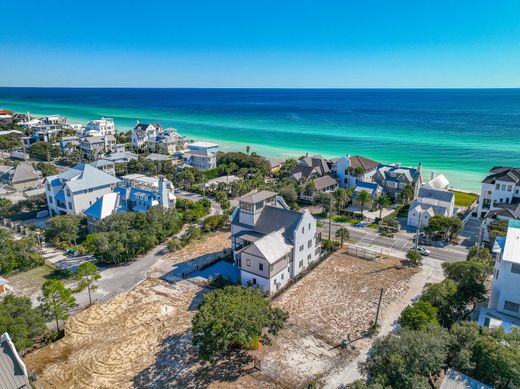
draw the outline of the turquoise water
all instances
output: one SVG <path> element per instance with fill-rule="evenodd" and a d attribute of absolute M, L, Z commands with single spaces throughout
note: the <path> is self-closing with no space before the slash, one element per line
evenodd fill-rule
<path fill-rule="evenodd" d="M 53 88 L 0 88 L 0 108 L 36 114 L 63 114 L 75 122 L 83 122 L 101 116 L 114 117 L 118 130 L 130 129 L 136 122 L 157 121 L 164 126 L 172 126 L 192 139 L 218 141 L 224 150 L 244 150 L 247 145 L 260 154 L 281 157 L 299 156 L 306 152 L 319 153 L 327 157 L 336 157 L 346 154 L 360 154 L 384 163 L 400 162 L 412 166 L 423 163 L 426 178 L 431 171 L 445 174 L 453 186 L 465 190 L 479 191 L 480 182 L 493 165 L 520 165 L 520 89 L 494 90 L 370 90 L 226 89 L 139 89 Z"/>

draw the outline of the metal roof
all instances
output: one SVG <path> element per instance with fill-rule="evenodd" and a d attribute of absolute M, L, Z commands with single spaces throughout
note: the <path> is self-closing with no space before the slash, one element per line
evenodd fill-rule
<path fill-rule="evenodd" d="M 273 197 L 277 195 L 277 193 L 272 191 L 262 190 L 263 191 L 258 191 L 254 193 L 246 195 L 240 198 L 239 201 L 245 203 L 249 203 L 253 204 Z"/>
<path fill-rule="evenodd" d="M 257 248 L 263 256 L 270 264 L 274 264 L 281 258 L 290 252 L 291 252 L 293 246 L 287 244 L 282 234 L 283 230 L 279 231 L 274 231 L 266 235 L 252 243 L 252 244 L 243 250 L 244 254 L 251 250 L 253 246 Z"/>
<path fill-rule="evenodd" d="M 15 347 L 8 334 L 4 333 L 0 338 L 0 388 L 5 389 L 20 389 L 25 388 L 30 389 L 31 387 L 28 377 L 26 367 L 22 360 L 18 354 Z"/>
<path fill-rule="evenodd" d="M 511 219 L 509 222 L 507 234 L 504 248 L 502 256 L 502 259 L 511 262 L 520 263 L 520 220 L 515 220 Z"/>

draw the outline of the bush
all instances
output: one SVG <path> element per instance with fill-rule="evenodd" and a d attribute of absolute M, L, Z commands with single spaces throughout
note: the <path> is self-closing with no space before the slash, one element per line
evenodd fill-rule
<path fill-rule="evenodd" d="M 4 228 L 0 228 L 0 274 L 4 275 L 17 270 L 27 270 L 41 265 L 45 262 L 40 254 L 38 241 L 33 237 L 28 237 L 16 240 L 11 236 L 9 231 Z"/>
<path fill-rule="evenodd" d="M 415 330 L 424 330 L 428 328 L 432 325 L 438 326 L 439 324 L 437 317 L 437 309 L 428 302 L 426 301 L 419 301 L 405 308 L 402 312 L 398 322 L 404 328 Z"/>
<path fill-rule="evenodd" d="M 200 357 L 207 360 L 215 360 L 215 357 L 227 351 L 231 348 L 244 348 L 251 347 L 255 340 L 261 337 L 264 329 L 268 328 L 270 333 L 275 335 L 287 319 L 287 314 L 276 308 L 272 308 L 268 300 L 257 289 L 245 288 L 238 286 L 228 286 L 222 289 L 215 290 L 205 295 L 203 302 L 192 320 L 193 328 L 193 345 L 198 348 Z"/>

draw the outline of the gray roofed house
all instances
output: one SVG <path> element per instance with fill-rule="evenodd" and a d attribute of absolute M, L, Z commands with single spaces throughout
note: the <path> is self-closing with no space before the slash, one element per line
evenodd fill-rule
<path fill-rule="evenodd" d="M 418 227 L 420 223 L 420 227 L 428 227 L 429 219 L 434 216 L 440 216 L 449 217 L 453 216 L 454 212 L 455 197 L 454 193 L 446 190 L 428 188 L 426 187 L 421 187 L 415 200 L 411 202 L 408 214 L 408 225 L 412 227 Z"/>
<path fill-rule="evenodd" d="M 422 166 L 420 163 L 417 168 L 408 167 L 404 167 L 397 163 L 393 165 L 380 165 L 377 169 L 372 178 L 372 180 L 381 186 L 386 194 L 395 199 L 399 199 L 402 189 L 407 185 L 411 185 L 414 192 L 414 198 L 417 193 L 418 189 L 422 184 L 422 173 L 421 175 Z"/>
<path fill-rule="evenodd" d="M 183 159 L 186 164 L 193 167 L 203 170 L 208 170 L 216 168 L 217 161 L 216 157 L 216 153 L 210 150 L 206 149 L 191 149 L 183 154 Z"/>
<path fill-rule="evenodd" d="M 113 135 L 105 135 L 103 136 L 96 136 L 83 138 L 79 146 L 85 157 L 85 158 L 93 160 L 97 159 L 115 151 L 115 147 L 117 142 L 116 139 Z"/>
<path fill-rule="evenodd" d="M 520 168 L 516 168 L 500 166 L 498 167 L 494 167 L 490 170 L 490 174 L 481 182 L 486 183 L 495 183 L 496 181 L 500 181 L 511 182 L 516 184 L 520 184 Z"/>
<path fill-rule="evenodd" d="M 313 156 L 306 156 L 299 160 L 296 166 L 293 168 L 289 174 L 290 177 L 302 183 L 307 181 L 312 178 L 317 178 L 329 173 L 330 169 L 326 160 L 320 155 L 315 155 Z"/>
<path fill-rule="evenodd" d="M 477 380 L 455 370 L 450 368 L 448 369 L 439 389 L 493 389 L 493 387 L 485 384 Z"/>
<path fill-rule="evenodd" d="M 138 156 L 136 154 L 126 151 L 122 151 L 124 152 L 114 152 L 104 158 L 115 163 L 127 163 L 133 160 L 137 160 Z"/>
<path fill-rule="evenodd" d="M 145 159 L 153 161 L 169 161 L 173 159 L 168 155 L 153 153 L 152 153 L 145 157 Z"/>
<path fill-rule="evenodd" d="M 31 389 L 31 385 L 28 376 L 27 368 L 18 353 L 12 341 L 7 333 L 5 333 L 0 336 L 0 389 Z"/>
<path fill-rule="evenodd" d="M 242 285 L 251 285 L 260 287 L 265 293 L 274 293 L 287 283 L 289 279 L 298 274 L 306 268 L 319 256 L 321 250 L 318 236 L 316 230 L 316 221 L 307 209 L 302 212 L 291 210 L 281 197 L 274 192 L 268 191 L 260 191 L 246 195 L 239 199 L 239 204 L 231 217 L 231 229 L 233 257 L 240 271 Z"/>
<path fill-rule="evenodd" d="M 98 198 L 107 193 L 112 192 L 116 185 L 120 180 L 113 176 L 88 164 L 81 163 L 66 171 L 58 175 L 47 177 L 44 182 L 48 206 L 51 215 L 66 214 L 79 214 L 93 204 Z"/>
<path fill-rule="evenodd" d="M 313 202 L 318 193 L 323 193 L 335 191 L 338 187 L 338 180 L 334 178 L 329 175 L 325 175 L 314 179 L 314 185 L 315 189 L 311 190 L 310 188 L 307 188 L 301 192 L 299 197 L 302 201 Z"/>
<path fill-rule="evenodd" d="M 36 188 L 41 184 L 42 180 L 41 173 L 33 168 L 31 164 L 25 163 L 21 163 L 15 166 L 11 167 L 0 174 L 0 181 L 14 188 L 18 191 L 23 191 L 30 188 Z"/>

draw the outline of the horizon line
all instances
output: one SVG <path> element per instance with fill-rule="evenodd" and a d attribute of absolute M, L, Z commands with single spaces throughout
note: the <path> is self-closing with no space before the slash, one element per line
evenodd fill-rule
<path fill-rule="evenodd" d="M 249 90 L 253 89 L 262 90 L 268 89 L 273 90 L 358 90 L 498 90 L 509 90 L 520 89 L 520 87 L 446 87 L 179 87 L 169 86 L 165 87 L 153 86 L 8 86 L 0 85 L 0 88 L 9 89 L 208 89 Z"/>

